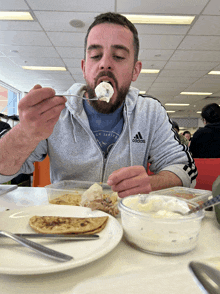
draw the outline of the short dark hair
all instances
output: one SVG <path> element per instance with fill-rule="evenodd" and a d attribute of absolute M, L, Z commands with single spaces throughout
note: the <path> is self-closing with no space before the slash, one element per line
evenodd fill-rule
<path fill-rule="evenodd" d="M 191 136 L 191 133 L 189 131 L 185 131 L 184 130 L 183 135 L 188 134 Z"/>
<path fill-rule="evenodd" d="M 219 105 L 215 103 L 212 103 L 207 105 L 202 108 L 202 112 L 201 114 L 202 118 L 206 120 L 208 124 L 209 123 L 213 123 L 220 122 L 220 109 Z"/>
<path fill-rule="evenodd" d="M 110 12 L 106 12 L 108 13 L 105 13 L 98 15 L 88 29 L 87 32 L 85 39 L 84 46 L 84 58 L 86 58 L 86 52 L 87 42 L 88 36 L 90 32 L 93 27 L 99 24 L 106 23 L 117 24 L 128 28 L 133 34 L 134 55 L 134 62 L 138 61 L 139 47 L 139 42 L 138 33 L 136 27 L 124 16 L 120 14 Z"/>
<path fill-rule="evenodd" d="M 179 133 L 179 126 L 177 122 L 173 121 L 172 122 L 172 127 L 173 129 L 177 129 Z"/>

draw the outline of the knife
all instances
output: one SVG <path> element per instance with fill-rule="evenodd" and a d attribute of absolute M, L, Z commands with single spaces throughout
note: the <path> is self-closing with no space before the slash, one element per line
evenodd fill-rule
<path fill-rule="evenodd" d="M 23 233 L 19 234 L 13 234 L 16 236 L 26 238 L 42 238 L 62 240 L 72 240 L 76 241 L 81 240 L 79 241 L 88 240 L 97 240 L 99 237 L 99 235 L 85 235 L 67 234 L 42 234 L 26 233 Z M 0 237 L 6 237 L 1 235 L 0 235 Z"/>
<path fill-rule="evenodd" d="M 10 238 L 16 242 L 35 251 L 48 257 L 54 259 L 58 261 L 63 261 L 63 262 L 72 260 L 74 258 L 71 256 L 54 250 L 37 243 L 34 242 L 21 237 L 22 236 L 17 236 L 11 233 L 6 231 L 0 230 L 0 234 L 6 237 Z"/>
<path fill-rule="evenodd" d="M 11 186 L 5 185 L 0 185 L 0 196 L 4 195 L 5 194 L 18 188 L 18 186 L 16 185 L 9 185 Z"/>

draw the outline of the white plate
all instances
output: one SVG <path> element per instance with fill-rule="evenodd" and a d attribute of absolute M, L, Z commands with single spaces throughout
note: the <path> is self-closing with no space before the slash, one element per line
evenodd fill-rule
<path fill-rule="evenodd" d="M 100 238 L 98 240 L 80 241 L 59 241 L 43 239 L 32 240 L 55 250 L 65 253 L 74 257 L 73 260 L 66 262 L 58 262 L 42 256 L 27 248 L 22 246 L 7 238 L 1 239 L 0 246 L 0 273 L 4 274 L 27 275 L 48 273 L 57 272 L 81 266 L 98 259 L 105 255 L 115 248 L 122 238 L 123 230 L 118 221 L 112 216 L 100 211 L 93 211 L 89 208 L 70 206 L 44 205 L 46 206 L 40 206 L 28 207 L 21 209 L 8 211 L 0 213 L 0 228 L 13 233 L 34 233 L 28 223 L 31 216 L 36 215 L 46 215 L 74 217 L 95 217 L 108 215 L 109 219 L 105 228 L 99 234 Z"/>

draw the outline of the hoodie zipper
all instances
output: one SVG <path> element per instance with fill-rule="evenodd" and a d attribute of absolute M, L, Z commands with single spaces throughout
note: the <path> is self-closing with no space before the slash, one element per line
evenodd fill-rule
<path fill-rule="evenodd" d="M 109 158 L 113 152 L 119 142 L 124 134 L 127 126 L 128 125 L 127 122 L 127 115 L 126 111 L 123 111 L 124 117 L 124 122 L 123 129 L 118 139 L 111 149 L 107 156 L 107 159 L 106 157 L 105 159 L 103 155 L 103 167 L 102 180 L 102 183 L 104 178 L 106 166 L 108 162 Z M 126 107 L 126 106 L 127 105 L 123 106 Z"/>

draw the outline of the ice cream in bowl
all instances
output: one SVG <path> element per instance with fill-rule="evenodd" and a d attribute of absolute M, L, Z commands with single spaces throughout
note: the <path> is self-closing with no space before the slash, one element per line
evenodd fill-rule
<path fill-rule="evenodd" d="M 201 221 L 204 216 L 204 211 L 200 211 L 186 216 L 181 215 L 178 211 L 183 213 L 188 211 L 189 209 L 198 205 L 195 202 L 172 196 L 155 195 L 135 195 L 120 199 L 119 208 L 121 215 L 122 224 L 126 240 L 133 246 L 143 251 L 154 254 L 165 255 L 173 255 L 182 254 L 193 250 L 196 246 L 198 241 L 201 225 Z"/>

